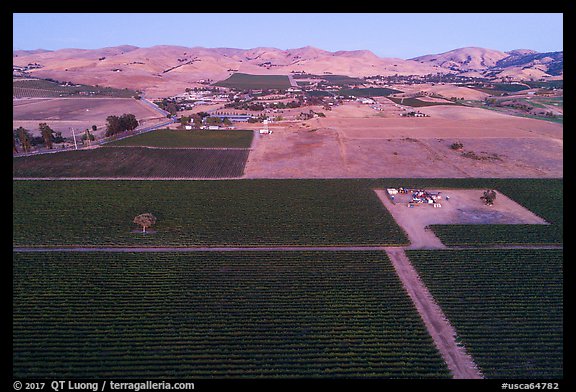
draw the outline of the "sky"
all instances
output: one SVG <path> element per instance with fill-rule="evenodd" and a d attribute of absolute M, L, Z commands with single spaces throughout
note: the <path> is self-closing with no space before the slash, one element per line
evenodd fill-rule
<path fill-rule="evenodd" d="M 198 46 L 207 48 L 224 47 L 246 49 L 258 47 L 272 47 L 284 50 L 309 46 L 329 51 L 348 50 L 370 50 L 378 56 L 406 59 L 423 55 L 440 53 L 459 48 L 472 46 L 505 51 L 516 49 L 531 49 L 540 52 L 563 51 L 563 13 L 269 13 L 33 13 L 13 13 L 13 50 L 78 48 L 92 49 L 124 45 L 147 47 L 158 45 Z"/>

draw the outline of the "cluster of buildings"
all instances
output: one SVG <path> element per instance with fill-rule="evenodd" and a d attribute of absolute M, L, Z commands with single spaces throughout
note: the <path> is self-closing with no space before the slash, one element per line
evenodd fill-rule
<path fill-rule="evenodd" d="M 431 192 L 424 190 L 420 189 L 416 189 L 406 188 L 401 187 L 397 189 L 395 188 L 388 188 L 387 192 L 393 202 L 396 195 L 400 194 L 409 196 L 408 207 L 412 208 L 413 207 L 423 205 L 423 204 L 430 205 L 435 208 L 439 208 L 442 206 L 440 200 L 442 199 L 441 192 Z"/>
<path fill-rule="evenodd" d="M 405 117 L 430 117 L 429 115 L 422 113 L 419 111 L 409 111 L 411 112 L 401 113 L 400 116 Z"/>

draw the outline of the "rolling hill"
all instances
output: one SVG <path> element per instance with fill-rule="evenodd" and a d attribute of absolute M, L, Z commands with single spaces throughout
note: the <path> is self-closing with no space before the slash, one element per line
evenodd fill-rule
<path fill-rule="evenodd" d="M 275 74 L 288 75 L 300 72 L 317 75 L 330 74 L 356 77 L 371 76 L 446 74 L 480 75 L 490 77 L 508 77 L 521 79 L 551 77 L 562 78 L 563 52 L 540 53 L 529 50 L 519 50 L 508 52 L 474 47 L 462 48 L 439 54 L 432 54 L 405 60 L 397 58 L 382 58 L 367 50 L 356 50 L 331 52 L 310 46 L 285 50 L 267 47 L 261 47 L 248 49 L 189 47 L 168 45 L 161 45 L 145 48 L 127 45 L 97 49 L 25 50 L 13 51 L 13 65 L 15 70 L 26 72 L 29 76 L 70 82 L 141 90 L 150 96 L 162 96 L 180 92 L 186 87 L 197 85 L 198 81 L 203 79 L 211 83 L 225 79 L 235 72 L 251 74 Z"/>
<path fill-rule="evenodd" d="M 556 77 L 563 75 L 563 52 L 540 53 L 529 49 L 519 49 L 507 52 L 475 47 L 466 47 L 438 54 L 431 54 L 410 59 L 424 64 L 432 64 L 451 71 L 468 73 L 477 72 L 478 76 L 483 76 L 491 78 L 507 77 L 520 80 Z"/>

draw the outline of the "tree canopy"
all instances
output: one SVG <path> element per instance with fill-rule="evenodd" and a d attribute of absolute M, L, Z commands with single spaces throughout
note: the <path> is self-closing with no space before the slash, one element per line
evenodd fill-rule
<path fill-rule="evenodd" d="M 496 198 L 496 192 L 493 190 L 486 190 L 481 198 L 485 203 L 487 205 L 493 205 L 494 201 Z"/>
<path fill-rule="evenodd" d="M 26 129 L 20 126 L 14 131 L 14 135 L 18 140 L 24 152 L 29 152 L 31 148 L 31 138 L 30 132 Z"/>
<path fill-rule="evenodd" d="M 39 126 L 39 130 L 44 140 L 45 145 L 50 149 L 54 148 L 53 147 L 53 137 L 54 131 L 46 124 L 48 123 L 40 123 Z"/>
<path fill-rule="evenodd" d="M 126 113 L 119 116 L 112 115 L 107 117 L 107 128 L 105 136 L 109 136 L 126 131 L 135 129 L 139 124 L 134 114 L 126 114 Z"/>
<path fill-rule="evenodd" d="M 155 224 L 157 219 L 156 218 L 153 214 L 149 213 L 144 213 L 135 217 L 133 221 L 136 224 L 142 227 L 143 231 L 143 233 L 145 233 L 147 228 L 150 227 Z"/>

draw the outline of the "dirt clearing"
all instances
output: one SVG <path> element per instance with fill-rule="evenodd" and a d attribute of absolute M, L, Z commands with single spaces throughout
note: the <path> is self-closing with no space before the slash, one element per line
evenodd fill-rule
<path fill-rule="evenodd" d="M 408 202 L 411 198 L 411 193 L 395 195 L 393 203 L 389 197 L 386 190 L 376 189 L 376 193 L 399 225 L 404 229 L 411 243 L 408 249 L 440 249 L 446 247 L 427 226 L 434 224 L 547 224 L 547 222 L 497 190 L 497 195 L 494 205 L 488 206 L 479 198 L 483 195 L 484 189 L 430 189 L 429 192 L 440 192 L 441 199 L 439 201 L 442 207 L 436 208 L 428 204 L 421 204 L 412 208 L 408 208 Z M 447 195 L 450 200 L 445 200 Z"/>
<path fill-rule="evenodd" d="M 13 125 L 14 129 L 20 126 L 25 127 L 35 134 L 39 134 L 38 127 L 39 122 L 46 122 L 53 130 L 62 132 L 63 137 L 72 137 L 70 126 L 81 132 L 96 124 L 99 130 L 105 127 L 107 117 L 111 115 L 121 115 L 125 113 L 133 113 L 139 121 L 144 121 L 144 125 L 151 123 L 161 115 L 147 105 L 132 98 L 72 98 L 36 99 L 29 99 L 13 100 Z"/>

